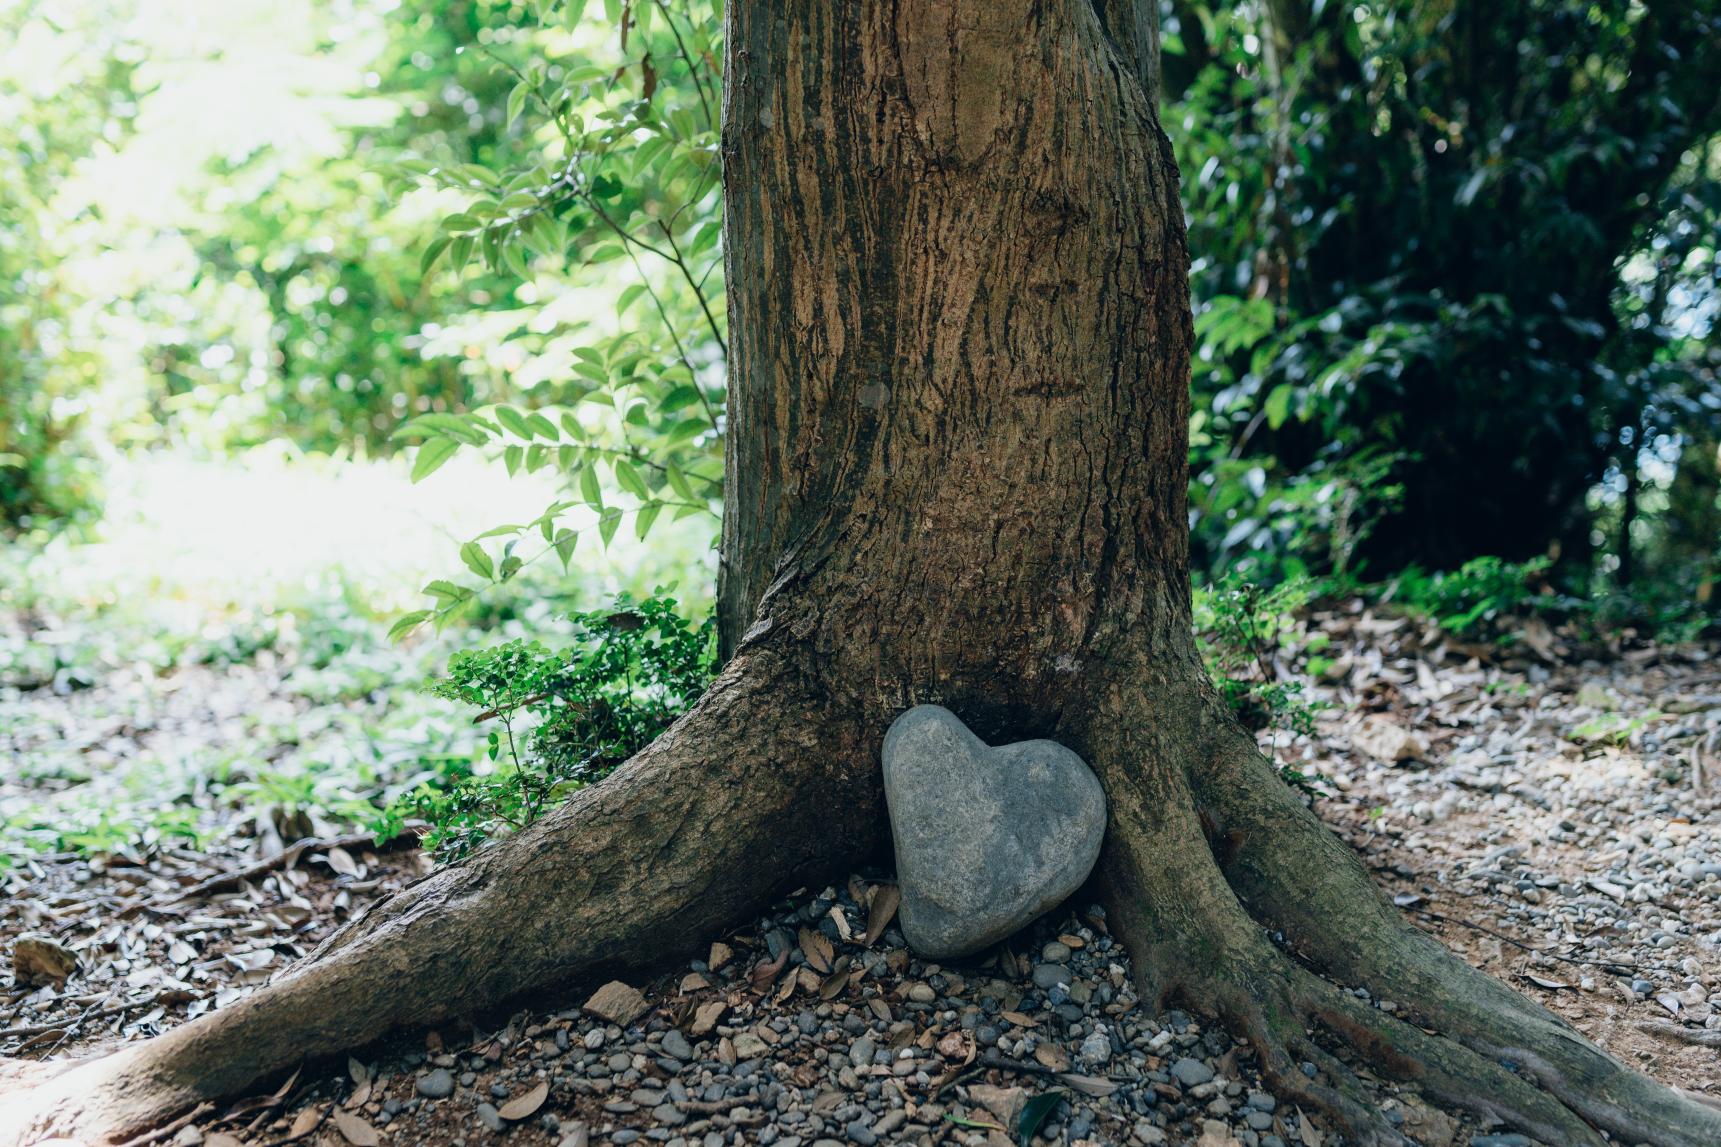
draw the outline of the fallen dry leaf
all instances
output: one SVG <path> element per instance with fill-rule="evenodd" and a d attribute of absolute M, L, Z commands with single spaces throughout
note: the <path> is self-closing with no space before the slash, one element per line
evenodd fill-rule
<path fill-rule="evenodd" d="M 1032 1028 L 1038 1026 L 1038 1021 L 1034 1018 L 1018 1011 L 1006 1010 L 1000 1013 L 1000 1017 L 1015 1026 L 1025 1028 Z"/>
<path fill-rule="evenodd" d="M 1324 1139 L 1323 1135 L 1310 1118 L 1298 1108 L 1297 1112 L 1299 1132 L 1305 1147 L 1322 1147 Z"/>
<path fill-rule="evenodd" d="M 1068 1071 L 1071 1066 L 1071 1060 L 1066 1050 L 1058 1044 L 1043 1041 L 1035 1048 L 1034 1057 L 1043 1066 L 1055 1071 L 1063 1072 Z"/>
<path fill-rule="evenodd" d="M 866 933 L 862 943 L 869 948 L 880 939 L 894 917 L 900 903 L 901 895 L 900 888 L 893 884 L 884 884 L 876 887 L 869 913 Z"/>
<path fill-rule="evenodd" d="M 343 848 L 337 846 L 329 849 L 324 858 L 330 867 L 338 874 L 355 878 L 359 876 L 359 866 L 350 853 Z"/>
<path fill-rule="evenodd" d="M 1110 1095 L 1119 1089 L 1120 1085 L 1106 1078 L 1069 1073 L 1059 1073 L 1056 1077 L 1059 1081 L 1089 1097 L 1102 1098 Z"/>
<path fill-rule="evenodd" d="M 534 1114 L 544 1103 L 548 1095 L 550 1087 L 548 1080 L 542 1080 L 527 1092 L 507 1102 L 499 1108 L 499 1114 L 505 1119 L 512 1121 L 522 1120 Z"/>
<path fill-rule="evenodd" d="M 799 944 L 808 964 L 820 973 L 829 973 L 832 969 L 834 950 L 832 944 L 822 933 L 803 927 L 799 932 Z"/>
<path fill-rule="evenodd" d="M 337 1108 L 332 1115 L 333 1121 L 343 1137 L 354 1147 L 376 1147 L 380 1142 L 380 1135 L 373 1126 L 356 1114 Z"/>
<path fill-rule="evenodd" d="M 301 1137 L 309 1133 L 322 1119 L 322 1112 L 313 1105 L 302 1109 L 297 1113 L 290 1128 L 289 1137 L 296 1138 Z"/>
<path fill-rule="evenodd" d="M 845 970 L 828 978 L 820 988 L 819 993 L 822 1000 L 832 1000 L 843 991 L 847 986 L 851 976 L 850 972 Z"/>
<path fill-rule="evenodd" d="M 773 960 L 762 960 L 753 968 L 750 977 L 754 990 L 763 993 L 770 985 L 785 965 L 788 957 L 788 949 L 786 948 Z"/>
<path fill-rule="evenodd" d="M 724 1001 L 719 1000 L 706 1003 L 696 1008 L 693 1022 L 690 1029 L 692 1036 L 703 1037 L 712 1031 L 727 1011 L 729 1005 Z"/>

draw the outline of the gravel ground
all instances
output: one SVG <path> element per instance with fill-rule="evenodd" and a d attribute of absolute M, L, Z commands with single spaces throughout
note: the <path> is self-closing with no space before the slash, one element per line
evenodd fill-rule
<path fill-rule="evenodd" d="M 831 888 L 805 889 L 692 962 L 647 980 L 533 1008 L 506 1020 L 407 1036 L 336 1067 L 312 1067 L 287 1085 L 173 1131 L 177 1144 L 493 1143 L 835 1146 L 886 1143 L 1014 1144 L 1023 1106 L 1047 1095 L 1039 1143 L 1334 1146 L 1341 1137 L 1260 1086 L 1251 1049 L 1188 1013 L 1154 1013 L 1134 999 L 1127 954 L 1110 941 L 1103 915 L 1083 898 L 981 959 L 942 966 L 914 959 L 889 921 L 894 895 L 888 873 L 865 873 Z M 1533 629 L 1505 652 L 1461 645 L 1407 621 L 1350 608 L 1309 619 L 1332 642 L 1316 695 L 1330 703 L 1314 737 L 1274 748 L 1282 758 L 1330 778 L 1318 811 L 1357 848 L 1402 906 L 1475 963 L 1537 997 L 1616 1053 L 1670 1084 L 1721 1097 L 1721 1051 L 1691 1041 L 1721 1035 L 1721 838 L 1708 774 L 1721 772 L 1721 661 L 1702 648 L 1586 648 L 1569 635 Z M 0 984 L 7 1055 L 61 1055 L 155 1032 L 251 989 L 362 905 L 422 870 L 419 854 L 352 847 L 306 849 L 295 863 L 227 890 L 194 891 L 198 882 L 255 860 L 255 853 L 139 855 L 97 862 L 53 857 L 8 875 L 0 939 L 31 929 L 51 933 L 79 954 L 80 968 L 63 991 Z M 1517 1147 L 1530 1141 L 1448 1116 L 1356 1064 L 1389 1118 L 1427 1146 Z"/>

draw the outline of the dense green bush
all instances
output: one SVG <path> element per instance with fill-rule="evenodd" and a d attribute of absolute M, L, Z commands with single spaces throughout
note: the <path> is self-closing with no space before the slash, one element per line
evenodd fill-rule
<path fill-rule="evenodd" d="M 1370 564 L 1377 576 L 1411 563 L 1446 570 L 1484 553 L 1516 561 L 1551 552 L 1582 567 L 1592 550 L 1617 543 L 1597 526 L 1611 507 L 1643 485 L 1663 454 L 1698 435 L 1709 440 L 1721 408 L 1715 347 L 1706 345 L 1716 298 L 1716 131 L 1721 128 L 1721 5 L 1533 0 L 1520 4 L 1330 3 L 1282 0 L 1232 5 L 1171 1 L 1166 39 L 1167 121 L 1185 176 L 1197 312 L 1195 503 L 1197 555 L 1215 570 L 1258 553 L 1268 566 L 1288 556 L 1315 568 Z"/>

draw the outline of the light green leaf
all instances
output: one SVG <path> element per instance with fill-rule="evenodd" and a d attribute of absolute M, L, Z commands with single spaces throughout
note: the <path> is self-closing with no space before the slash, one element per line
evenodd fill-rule
<path fill-rule="evenodd" d="M 396 619 L 388 632 L 388 640 L 393 641 L 398 640 L 415 629 L 431 616 L 431 610 L 419 610 L 407 613 Z"/>
<path fill-rule="evenodd" d="M 461 444 L 457 440 L 447 437 L 438 437 L 427 440 L 418 450 L 411 473 L 411 482 L 416 483 L 432 474 L 450 459 L 458 450 Z"/>
<path fill-rule="evenodd" d="M 579 480 L 581 496 L 587 504 L 601 509 L 603 505 L 602 493 L 595 467 L 590 464 L 582 469 Z"/>
<path fill-rule="evenodd" d="M 534 437 L 534 431 L 523 416 L 516 410 L 508 406 L 496 406 L 494 410 L 495 417 L 504 427 L 517 436 L 528 441 Z"/>
<path fill-rule="evenodd" d="M 633 465 L 626 460 L 618 458 L 612 464 L 618 484 L 626 491 L 642 499 L 649 497 L 649 490 Z"/>
<path fill-rule="evenodd" d="M 637 539 L 644 540 L 663 508 L 663 503 L 652 501 L 643 506 L 637 514 L 635 530 Z"/>
<path fill-rule="evenodd" d="M 442 235 L 431 241 L 426 247 L 421 260 L 420 272 L 421 276 L 428 273 L 439 257 L 449 246 L 452 241 L 452 237 L 448 235 Z"/>
<path fill-rule="evenodd" d="M 573 530 L 563 529 L 557 533 L 554 544 L 555 550 L 561 562 L 564 574 L 567 570 L 574 551 L 578 535 Z"/>
<path fill-rule="evenodd" d="M 494 567 L 492 560 L 481 544 L 473 540 L 461 546 L 460 556 L 465 565 L 480 577 L 488 581 L 493 579 Z"/>
<path fill-rule="evenodd" d="M 606 550 L 613 538 L 619 525 L 622 515 L 621 510 L 615 507 L 608 507 L 603 510 L 599 523 L 599 535 Z"/>

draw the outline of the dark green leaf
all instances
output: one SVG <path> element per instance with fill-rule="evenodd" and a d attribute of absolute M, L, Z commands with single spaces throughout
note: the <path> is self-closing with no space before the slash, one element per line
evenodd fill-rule
<path fill-rule="evenodd" d="M 1065 1098 L 1067 1093 L 1061 1090 L 1051 1090 L 1034 1096 L 1027 1101 L 1018 1117 L 1017 1128 L 1017 1137 L 1018 1147 L 1029 1147 L 1040 1126 Z"/>

